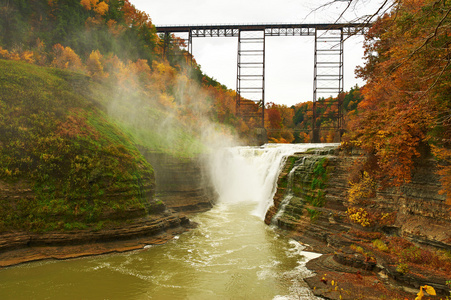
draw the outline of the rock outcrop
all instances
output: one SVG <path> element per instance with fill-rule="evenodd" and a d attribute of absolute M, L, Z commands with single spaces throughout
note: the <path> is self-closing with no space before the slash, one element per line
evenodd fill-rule
<path fill-rule="evenodd" d="M 154 166 L 155 174 L 155 181 L 146 178 L 141 182 L 142 186 L 139 190 L 144 194 L 135 196 L 135 190 L 122 188 L 107 190 L 104 198 L 117 200 L 145 195 L 150 200 L 146 208 L 136 208 L 118 211 L 104 211 L 96 220 L 105 224 L 100 228 L 49 231 L 43 232 L 13 230 L 0 233 L 0 267 L 12 265 L 25 262 L 52 258 L 61 259 L 140 249 L 149 244 L 157 244 L 165 242 L 177 234 L 185 231 L 192 227 L 187 215 L 207 210 L 211 208 L 216 196 L 203 168 L 201 160 L 175 158 L 161 153 L 150 153 L 143 151 L 144 156 Z M 30 185 L 25 182 L 8 183 L 0 182 L 0 198 L 6 203 L 15 204 L 14 200 L 23 199 L 33 202 L 36 198 L 35 192 Z M 61 215 L 54 217 L 64 219 Z"/>
<path fill-rule="evenodd" d="M 398 257 L 393 257 L 371 245 L 373 240 L 395 237 L 399 237 L 418 247 L 444 253 L 451 253 L 451 207 L 445 203 L 445 196 L 439 194 L 440 186 L 438 177 L 435 173 L 436 163 L 431 159 L 423 159 L 416 164 L 411 182 L 398 188 L 386 188 L 382 190 L 376 190 L 374 194 L 357 204 L 348 202 L 349 174 L 354 163 L 363 157 L 358 153 L 345 153 L 336 149 L 324 150 L 296 154 L 288 158 L 285 166 L 278 179 L 278 188 L 274 198 L 274 207 L 269 209 L 264 222 L 271 223 L 289 231 L 290 235 L 301 242 L 311 245 L 311 249 L 326 254 L 309 264 L 317 271 L 328 273 L 351 282 L 346 276 L 362 277 L 365 272 L 380 284 L 385 284 L 384 294 L 389 297 L 407 292 L 418 291 L 421 285 L 430 285 L 443 295 L 449 295 L 446 274 L 440 271 L 434 272 L 433 267 L 405 263 L 405 267 L 411 270 L 400 270 L 401 263 Z M 357 206 L 379 216 L 371 226 L 364 226 L 350 222 L 346 209 L 352 206 Z M 326 287 L 324 283 L 318 284 L 323 274 L 319 273 L 315 278 L 307 280 L 317 295 L 333 299 L 339 299 L 340 293 L 330 294 L 331 286 Z M 367 294 L 364 299 L 373 299 Z M 354 287 L 359 286 L 355 281 Z"/>
<path fill-rule="evenodd" d="M 141 153 L 151 164 L 155 170 L 156 184 L 156 198 L 164 203 L 169 208 L 177 212 L 193 213 L 198 212 L 205 211 L 211 208 L 217 196 L 211 183 L 203 162 L 202 157 L 194 158 L 185 158 L 175 157 L 168 154 L 152 152 L 140 149 Z"/>
<path fill-rule="evenodd" d="M 53 258 L 62 259 L 139 249 L 148 244 L 157 244 L 167 241 L 174 235 L 187 230 L 191 225 L 187 217 L 171 211 L 166 208 L 163 203 L 153 200 L 153 196 L 149 195 L 150 204 L 146 209 L 136 208 L 118 211 L 105 211 L 97 218 L 97 224 L 103 224 L 103 227 L 96 228 L 46 231 L 42 232 L 26 230 L 8 230 L 0 233 L 0 267 L 31 261 Z M 2 203 L 8 203 L 12 205 L 26 198 L 31 204 L 36 198 L 35 191 L 25 182 L 8 183 L 0 182 Z M 123 188 L 119 190 L 113 190 L 105 195 L 107 199 L 120 197 L 124 199 L 135 196 L 130 191 Z M 144 183 L 143 190 L 154 190 L 153 181 L 149 181 L 149 185 Z M 65 216 L 53 216 L 53 218 L 64 220 Z"/>
<path fill-rule="evenodd" d="M 157 216 L 150 216 L 133 221 L 131 224 L 99 230 L 78 230 L 59 232 L 38 233 L 28 232 L 12 232 L 0 234 L 0 268 L 21 263 L 46 259 L 65 259 L 85 256 L 127 251 L 141 249 L 147 245 L 152 244 L 161 244 L 171 239 L 174 235 L 186 231 L 190 226 L 189 221 L 185 216 L 180 217 L 169 213 Z"/>

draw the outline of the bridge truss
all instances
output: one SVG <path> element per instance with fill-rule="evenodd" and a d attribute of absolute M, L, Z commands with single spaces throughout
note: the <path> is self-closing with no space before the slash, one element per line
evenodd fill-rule
<path fill-rule="evenodd" d="M 319 142 L 319 124 L 317 120 L 326 106 L 337 105 L 336 113 L 332 116 L 335 120 L 334 124 L 325 129 L 333 129 L 341 132 L 343 128 L 343 119 L 341 101 L 331 101 L 330 96 L 338 95 L 343 92 L 344 80 L 344 58 L 343 43 L 347 36 L 362 34 L 368 29 L 369 24 L 353 23 L 339 24 L 264 24 L 242 25 L 196 25 L 156 26 L 157 32 L 165 35 L 164 41 L 168 41 L 169 34 L 184 34 L 188 36 L 184 39 L 187 46 L 187 50 L 192 56 L 193 44 L 193 38 L 212 37 L 238 37 L 237 62 L 236 97 L 236 110 L 243 118 L 248 119 L 259 115 L 261 122 L 261 127 L 264 128 L 265 87 L 265 37 L 270 36 L 314 36 L 314 49 L 313 109 L 312 128 L 313 142 Z M 249 108 L 249 99 L 258 105 L 258 112 Z"/>

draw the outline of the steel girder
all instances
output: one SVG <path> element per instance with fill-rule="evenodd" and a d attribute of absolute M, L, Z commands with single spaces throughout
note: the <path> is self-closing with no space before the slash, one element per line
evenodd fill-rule
<path fill-rule="evenodd" d="M 321 116 L 319 112 L 323 106 L 332 104 L 328 97 L 338 95 L 343 92 L 344 80 L 343 42 L 345 36 L 364 34 L 372 25 L 367 23 L 298 24 L 278 23 L 280 24 L 234 24 L 198 25 L 156 26 L 157 32 L 166 34 L 173 33 L 188 33 L 188 40 L 187 50 L 192 56 L 192 38 L 197 37 L 238 37 L 237 78 L 237 90 L 236 108 L 239 113 L 243 96 L 258 103 L 262 109 L 261 121 L 264 128 L 265 82 L 265 36 L 315 36 L 313 99 L 313 119 L 312 124 L 314 141 L 319 141 L 319 130 L 315 123 L 316 118 Z M 343 129 L 343 119 L 340 100 L 337 104 L 336 122 L 331 127 L 339 130 Z M 248 49 L 245 45 L 254 43 L 258 44 L 259 49 Z M 245 36 L 257 32 L 260 36 L 256 38 Z"/>

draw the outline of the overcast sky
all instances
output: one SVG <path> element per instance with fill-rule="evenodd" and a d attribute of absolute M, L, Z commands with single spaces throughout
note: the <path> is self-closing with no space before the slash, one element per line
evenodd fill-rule
<path fill-rule="evenodd" d="M 129 0 L 137 9 L 147 12 L 155 25 L 240 24 L 271 23 L 333 23 L 347 4 L 343 0 L 324 8 L 314 11 L 314 9 L 329 1 L 319 0 L 222 0 Z M 314 37 L 266 37 L 266 46 L 265 101 L 280 104 L 292 105 L 300 102 L 311 101 L 313 97 L 313 77 Z M 193 54 L 204 73 L 214 78 L 231 89 L 236 89 L 237 57 L 237 38 L 229 37 L 225 38 L 193 38 Z M 362 48 L 363 36 L 349 38 L 344 44 L 344 86 L 346 90 L 357 84 L 362 87 L 363 81 L 355 78 L 354 71 L 357 65 L 362 65 L 363 50 Z M 344 21 L 351 21 L 358 15 L 371 12 L 380 1 L 376 0 L 359 0 L 353 10 L 345 16 Z"/>

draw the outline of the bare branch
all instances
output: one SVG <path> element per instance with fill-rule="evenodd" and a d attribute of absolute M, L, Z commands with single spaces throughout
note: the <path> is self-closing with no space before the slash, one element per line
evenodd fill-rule
<path fill-rule="evenodd" d="M 347 11 L 348 10 L 350 6 L 353 1 L 351 0 L 348 2 L 348 3 L 347 7 L 343 10 L 339 17 L 337 18 L 335 23 L 337 23 L 343 16 Z"/>
<path fill-rule="evenodd" d="M 328 7 L 333 4 L 337 2 L 340 2 L 349 1 L 350 3 L 355 0 L 332 0 L 311 10 L 304 19 L 304 20 L 308 17 L 313 13 L 316 12 L 321 9 L 324 8 Z"/>
<path fill-rule="evenodd" d="M 443 75 L 446 69 L 450 66 L 451 62 L 449 59 L 447 62 L 447 63 L 442 69 L 440 73 L 437 77 L 434 82 L 424 93 L 419 100 L 429 93 L 429 91 L 430 91 L 435 87 L 439 80 Z"/>

